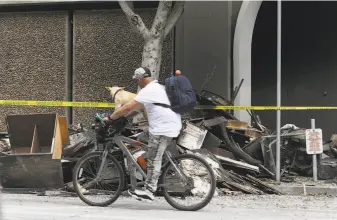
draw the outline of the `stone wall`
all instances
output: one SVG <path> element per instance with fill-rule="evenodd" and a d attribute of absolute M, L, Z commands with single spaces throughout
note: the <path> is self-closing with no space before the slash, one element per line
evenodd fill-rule
<path fill-rule="evenodd" d="M 142 37 L 133 32 L 123 12 L 119 10 L 108 10 L 104 11 L 76 11 L 74 14 L 74 62 L 73 97 L 74 101 L 104 101 L 105 97 L 110 97 L 108 91 L 104 88 L 107 86 L 125 86 L 127 90 L 135 92 L 137 88 L 136 84 L 131 78 L 134 71 L 141 63 L 141 59 L 143 44 Z M 87 125 L 93 122 L 95 111 L 105 111 L 110 109 L 78 108 L 73 110 L 74 119 L 74 123 L 82 122 Z M 172 38 L 170 35 L 165 41 L 163 51 L 163 58 L 161 72 L 161 77 L 172 70 Z M 155 14 L 155 10 L 141 10 L 137 11 L 149 28 L 152 23 Z"/>
<path fill-rule="evenodd" d="M 23 13 L 14 13 L 0 13 L 0 95 L 0 99 L 46 100 L 64 100 L 66 93 L 66 62 L 65 58 L 66 38 L 66 24 L 67 12 L 45 12 Z M 19 114 L 42 113 L 56 112 L 64 115 L 64 108 L 35 107 L 1 106 L 0 131 L 6 131 L 5 122 L 5 118 L 6 114 Z"/>
<path fill-rule="evenodd" d="M 66 100 L 67 89 L 66 42 L 68 12 L 50 12 L 16 13 L 0 13 L 0 80 L 1 84 L 0 93 L 0 99 L 47 100 Z M 137 86 L 131 79 L 134 69 L 140 66 L 143 42 L 142 38 L 133 32 L 122 10 L 94 10 L 92 11 L 75 11 L 73 17 L 73 101 L 105 101 L 109 94 L 104 87 L 116 85 L 126 86 L 128 90 L 136 91 Z M 5 131 L 5 114 L 58 113 L 65 116 L 65 109 L 61 107 L 23 107 L 17 106 L 5 107 L 1 106 L 2 113 L 0 119 L 0 131 Z M 91 124 L 96 111 L 105 111 L 109 109 L 73 108 L 73 123 L 83 122 L 85 126 Z M 172 37 L 168 36 L 164 43 L 161 76 L 164 76 L 172 70 Z M 137 11 L 149 28 L 156 10 L 149 9 Z"/>

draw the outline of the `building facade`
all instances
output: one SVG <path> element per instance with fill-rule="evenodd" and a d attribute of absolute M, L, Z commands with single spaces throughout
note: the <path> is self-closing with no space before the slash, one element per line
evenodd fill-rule
<path fill-rule="evenodd" d="M 104 87 L 113 85 L 124 86 L 129 90 L 135 91 L 136 85 L 131 79 L 132 72 L 141 63 L 142 41 L 141 37 L 133 33 L 124 14 L 119 7 L 118 2 L 88 2 L 74 3 L 70 1 L 61 1 L 57 3 L 48 3 L 20 4 L 15 2 L 1 7 L 0 20 L 1 29 L 0 36 L 1 49 L 0 54 L 0 72 L 2 83 L 0 99 L 47 100 L 92 101 L 104 101 L 109 95 Z M 165 41 L 163 51 L 163 59 L 161 72 L 164 76 L 175 68 L 182 69 L 184 73 L 190 77 L 194 87 L 200 89 L 207 75 L 216 64 L 216 69 L 210 83 L 209 89 L 224 96 L 229 96 L 231 89 L 231 41 L 234 21 L 231 16 L 233 3 L 229 2 L 186 2 L 185 11 L 175 29 Z M 54 112 L 67 116 L 70 123 L 77 123 L 81 122 L 87 125 L 92 122 L 95 111 L 103 111 L 107 109 L 47 107 L 27 107 L 7 106 L 2 108 L 2 116 L 0 120 L 0 130 L 5 130 L 5 114 L 18 114 Z M 137 2 L 135 4 L 135 11 L 142 17 L 146 24 L 150 26 L 155 13 L 158 2 Z M 226 20 L 225 26 L 222 20 Z"/>
<path fill-rule="evenodd" d="M 133 33 L 117 2 L 98 2 L 84 1 L 75 3 L 71 1 L 62 1 L 58 3 L 20 4 L 12 1 L 11 5 L 1 7 L 0 20 L 0 73 L 1 84 L 0 99 L 60 100 L 81 101 L 103 101 L 109 96 L 104 86 L 121 85 L 134 92 L 136 86 L 130 78 L 133 71 L 141 63 L 142 39 Z M 226 97 L 230 97 L 232 89 L 244 78 L 244 82 L 236 100 L 235 105 L 276 105 L 276 63 L 277 17 L 276 2 L 264 1 L 194 1 L 187 1 L 183 14 L 171 35 L 165 40 L 161 73 L 168 73 L 174 69 L 182 69 L 197 90 L 201 89 L 208 74 L 216 67 L 207 89 Z M 336 106 L 334 78 L 337 52 L 334 41 L 337 31 L 334 24 L 337 6 L 335 2 L 289 2 L 282 2 L 282 105 L 305 106 Z M 73 108 L 21 107 L 1 107 L 0 128 L 5 131 L 5 114 L 17 114 L 41 112 L 57 112 L 67 116 L 71 123 L 83 123 L 87 125 L 92 122 L 94 113 L 105 109 Z M 282 116 L 282 124 L 290 123 L 302 127 L 310 127 L 310 118 L 315 118 L 317 126 L 323 129 L 324 140 L 337 130 L 335 123 L 336 111 L 283 111 Z M 134 7 L 149 26 L 154 15 L 157 2 L 137 2 Z M 263 123 L 270 128 L 275 128 L 276 113 L 272 111 L 258 112 Z M 250 121 L 249 115 L 243 110 L 234 112 L 241 120 Z"/>

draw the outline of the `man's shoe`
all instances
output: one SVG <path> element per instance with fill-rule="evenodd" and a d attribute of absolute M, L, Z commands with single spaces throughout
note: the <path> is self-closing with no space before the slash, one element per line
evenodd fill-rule
<path fill-rule="evenodd" d="M 154 199 L 154 196 L 152 192 L 147 189 L 143 188 L 145 189 L 139 189 L 131 190 L 133 189 L 128 190 L 129 194 L 133 197 L 141 201 L 151 201 L 151 203 Z"/>

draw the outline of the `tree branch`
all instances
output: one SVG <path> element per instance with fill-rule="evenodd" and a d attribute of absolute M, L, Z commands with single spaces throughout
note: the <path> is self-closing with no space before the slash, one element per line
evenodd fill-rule
<path fill-rule="evenodd" d="M 175 25 L 179 19 L 182 14 L 184 10 L 185 1 L 176 1 L 172 10 L 172 11 L 167 20 L 167 23 L 165 29 L 165 37 L 170 33 L 172 29 Z"/>
<path fill-rule="evenodd" d="M 128 5 L 133 12 L 134 10 L 134 6 L 133 1 L 125 1 L 126 5 L 127 3 Z"/>
<path fill-rule="evenodd" d="M 172 6 L 172 1 L 170 1 L 162 0 L 161 2 L 160 0 L 158 7 L 155 18 L 152 25 L 151 32 L 152 36 L 157 37 L 164 35 L 168 16 L 171 10 Z"/>
<path fill-rule="evenodd" d="M 150 37 L 150 33 L 140 16 L 134 13 L 133 9 L 133 4 L 129 2 L 118 0 L 120 6 L 127 17 L 128 20 L 132 27 L 136 29 L 139 34 L 146 40 Z"/>

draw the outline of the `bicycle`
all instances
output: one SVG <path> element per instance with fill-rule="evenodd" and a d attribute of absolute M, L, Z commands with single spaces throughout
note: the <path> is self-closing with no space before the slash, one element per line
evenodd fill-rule
<path fill-rule="evenodd" d="M 130 150 L 133 147 L 139 147 L 143 150 L 147 145 L 137 140 L 124 136 L 121 134 L 127 124 L 127 119 L 120 119 L 107 123 L 103 121 L 99 114 L 96 114 L 96 127 L 97 143 L 101 145 L 103 149 L 89 153 L 83 156 L 76 164 L 73 171 L 73 184 L 76 193 L 82 201 L 91 206 L 107 206 L 115 202 L 126 188 L 140 186 L 145 183 L 141 180 L 146 178 L 146 169 L 135 159 Z M 158 182 L 158 187 L 157 194 L 161 194 L 171 206 L 179 210 L 186 211 L 196 211 L 205 207 L 211 200 L 215 192 L 216 186 L 216 180 L 214 172 L 210 165 L 202 158 L 193 154 L 181 154 L 172 158 L 170 151 L 166 150 L 163 157 L 163 164 L 161 170 L 161 175 Z M 180 198 L 185 201 L 195 201 L 205 194 L 205 197 L 198 204 L 184 206 L 179 204 L 174 200 Z M 99 195 L 108 195 L 108 200 L 101 202 L 94 202 L 90 199 L 86 198 L 86 195 L 90 196 Z M 207 177 L 208 183 L 202 182 L 201 177 Z M 199 186 L 203 184 L 204 188 L 198 188 L 193 185 L 198 184 Z M 92 164 L 95 164 L 100 163 L 99 167 L 93 168 Z M 185 174 L 185 171 L 192 171 L 192 174 Z M 198 167 L 196 163 L 201 164 L 204 168 Z M 97 176 L 93 177 L 94 171 L 97 171 Z M 89 177 L 84 177 L 84 174 L 90 174 Z M 181 180 L 182 186 L 177 185 Z M 206 194 L 205 189 L 210 189 Z M 184 160 L 192 160 L 192 163 Z M 95 163 L 90 163 L 92 159 Z M 88 163 L 88 168 L 84 165 Z M 192 199 L 188 198 L 192 195 Z M 104 189 L 97 189 L 99 187 Z"/>

